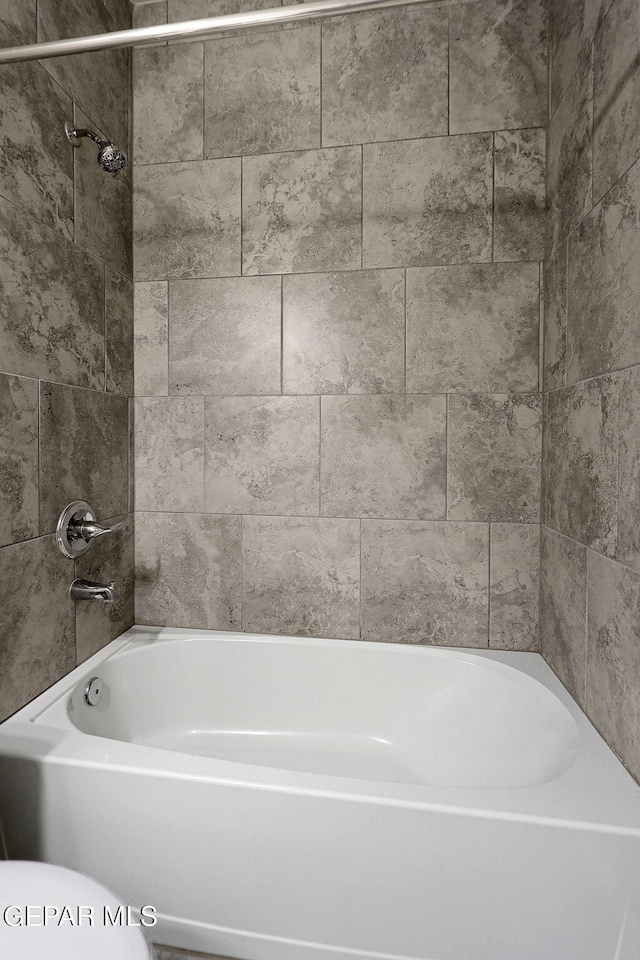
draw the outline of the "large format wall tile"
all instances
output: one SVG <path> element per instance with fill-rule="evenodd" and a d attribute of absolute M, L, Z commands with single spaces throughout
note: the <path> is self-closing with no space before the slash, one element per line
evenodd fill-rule
<path fill-rule="evenodd" d="M 569 240 L 567 380 L 572 382 L 640 362 L 640 269 L 640 162 L 632 168 L 585 218 Z"/>
<path fill-rule="evenodd" d="M 125 520 L 125 529 L 98 539 L 87 553 L 75 562 L 75 576 L 103 583 L 113 580 L 116 586 L 116 599 L 111 605 L 93 602 L 75 604 L 76 628 L 76 660 L 81 663 L 133 625 L 135 621 L 134 614 L 134 518 L 132 514 L 123 517 L 101 518 L 108 524 Z"/>
<path fill-rule="evenodd" d="M 640 689 L 637 682 L 640 670 L 640 576 L 605 557 L 589 552 L 588 561 L 588 645 L 586 675 L 586 708 L 592 721 L 636 778 L 640 778 Z"/>
<path fill-rule="evenodd" d="M 414 392 L 530 392 L 538 389 L 539 268 L 537 263 L 480 264 L 413 269 L 407 270 L 407 390 Z"/>
<path fill-rule="evenodd" d="M 448 137 L 365 145 L 363 177 L 363 261 L 365 267 L 434 265 L 475 261 L 490 261 L 492 257 L 492 231 L 493 145 L 491 135 Z"/>
<path fill-rule="evenodd" d="M 494 261 L 511 261 L 542 260 L 544 255 L 546 142 L 544 129 L 523 130 L 495 133 L 494 237 Z"/>
<path fill-rule="evenodd" d="M 640 9 L 636 0 L 615 0 L 596 35 L 594 49 L 593 159 L 593 188 L 594 200 L 600 199 L 640 155 Z"/>
<path fill-rule="evenodd" d="M 591 139 L 592 117 L 592 75 L 590 60 L 588 66 L 576 74 L 565 97 L 549 125 L 547 161 L 547 232 L 550 250 L 563 241 L 591 206 L 592 149 Z"/>
<path fill-rule="evenodd" d="M 567 294 L 568 276 L 568 240 L 547 257 L 544 267 L 544 333 L 543 337 L 544 353 L 544 389 L 549 390 L 566 385 L 567 328 L 568 310 Z"/>
<path fill-rule="evenodd" d="M 64 122 L 72 119 L 72 101 L 37 62 L 2 65 L 2 103 L 0 107 L 0 194 L 49 226 L 56 228 L 70 240 L 73 236 L 73 149 L 64 134 Z M 0 21 L 0 46 L 10 47 L 16 42 Z"/>
<path fill-rule="evenodd" d="M 240 258 L 240 159 L 225 159 L 182 163 L 158 164 L 137 167 L 135 171 L 134 216 L 134 243 L 135 275 L 137 280 L 238 275 L 241 271 Z"/>
<path fill-rule="evenodd" d="M 586 633 L 587 569 L 587 548 L 543 526 L 541 530 L 540 585 L 540 640 L 541 652 L 563 683 L 581 706 L 585 705 Z"/>
<path fill-rule="evenodd" d="M 134 28 L 144 27 L 165 24 L 167 21 L 167 0 L 153 0 L 153 2 L 137 3 L 132 3 L 132 24 Z M 136 53 L 134 50 L 134 62 Z M 136 50 L 140 50 L 139 46 Z"/>
<path fill-rule="evenodd" d="M 244 517 L 243 522 L 243 631 L 278 634 L 344 638 L 359 638 L 359 585 L 360 573 L 359 520 L 273 517 Z"/>
<path fill-rule="evenodd" d="M 540 528 L 538 524 L 491 524 L 490 535 L 490 596 L 489 645 L 495 649 L 526 650 L 536 649 L 538 640 Z"/>
<path fill-rule="evenodd" d="M 0 546 L 32 538 L 38 536 L 38 385 L 36 381 L 0 374 Z"/>
<path fill-rule="evenodd" d="M 505 522 L 537 522 L 539 518 L 542 417 L 540 398 L 536 395 L 453 395 L 449 397 L 448 416 L 448 519 Z"/>
<path fill-rule="evenodd" d="M 113 49 L 48 59 L 43 62 L 45 68 L 58 83 L 110 138 L 125 150 L 128 142 L 129 51 L 125 49 Z M 56 0 L 39 0 L 37 8 L 38 22 L 38 41 L 44 41 L 111 32 L 116 26 L 101 0 L 65 0 L 64 4 Z"/>
<path fill-rule="evenodd" d="M 247 33 L 208 42 L 205 46 L 205 157 L 217 157 L 294 150 L 320 147 L 320 26 L 305 26 L 297 29 L 258 35 Z"/>
<path fill-rule="evenodd" d="M 124 397 L 50 383 L 40 383 L 40 445 L 39 468 L 40 498 L 40 534 L 52 532 L 63 509 L 73 500 L 85 500 L 97 511 L 100 518 L 125 514 L 128 508 L 128 400 Z"/>
<path fill-rule="evenodd" d="M 74 622 L 74 605 L 67 592 L 73 577 L 73 565 L 58 552 L 51 536 L 0 548 L 0 660 L 3 666 L 0 672 L 0 721 L 5 719 L 69 671 L 75 667 Z"/>
<path fill-rule="evenodd" d="M 624 371 L 620 374 L 620 421 L 618 485 L 618 513 L 616 558 L 640 572 L 640 366 Z"/>
<path fill-rule="evenodd" d="M 371 517 L 401 519 L 444 519 L 446 506 L 446 398 L 442 396 L 419 397 L 387 396 L 322 397 L 321 486 L 321 513 L 326 516 Z"/>
<path fill-rule="evenodd" d="M 169 284 L 169 392 L 183 395 L 194 394 L 277 394 L 281 392 L 281 280 L 276 277 L 251 277 L 193 281 L 176 281 Z"/>
<path fill-rule="evenodd" d="M 36 0 L 23 0 L 19 3 L 15 3 L 15 0 L 0 0 L 0 18 L 20 43 L 36 43 Z M 6 46 L 15 46 L 15 41 L 7 42 Z"/>
<path fill-rule="evenodd" d="M 404 392 L 405 317 L 404 312 L 404 273 L 400 270 L 384 270 L 305 275 L 285 277 L 283 288 L 283 388 L 286 393 L 371 393 Z"/>
<path fill-rule="evenodd" d="M 177 161 L 201 160 L 203 156 L 203 43 L 192 42 L 184 44 L 155 46 L 134 51 L 134 152 L 136 164 L 153 164 Z"/>
<path fill-rule="evenodd" d="M 477 2 L 456 5 L 452 7 L 450 85 L 451 109 L 450 132 L 457 133 L 536 126 L 546 123 L 546 77 L 547 19 L 544 0 L 477 0 Z"/>
<path fill-rule="evenodd" d="M 102 264 L 77 248 L 61 235 L 27 216 L 16 207 L 0 198 L 0 351 L 2 369 L 19 375 L 53 379 L 102 389 L 104 385 L 104 272 Z"/>
<path fill-rule="evenodd" d="M 315 397 L 224 397 L 207 399 L 205 409 L 205 510 L 213 513 L 294 515 L 292 516 L 319 515 L 319 464 L 320 418 L 319 400 Z"/>
<path fill-rule="evenodd" d="M 229 14 L 247 12 L 258 9 L 276 7 L 281 5 L 275 0 L 168 0 L 168 22 L 180 21 L 203 17 L 223 16 Z"/>
<path fill-rule="evenodd" d="M 135 401 L 135 429 L 136 433 L 135 460 L 136 510 L 201 512 L 203 508 L 204 486 L 204 402 L 203 398 L 155 397 L 141 397 Z"/>
<path fill-rule="evenodd" d="M 598 23 L 611 4 L 611 0 L 562 0 L 551 5 L 552 20 L 551 45 L 550 95 L 552 114 L 556 109 L 576 71 L 584 70 L 590 51 L 591 45 Z"/>
<path fill-rule="evenodd" d="M 391 521 L 365 521 L 362 526 L 362 639 L 392 642 L 424 643 L 484 647 L 488 646 L 488 568 L 489 558 L 488 525 L 471 523 Z"/>
<path fill-rule="evenodd" d="M 75 242 L 89 252 L 100 258 L 128 277 L 132 277 L 132 230 L 131 226 L 132 164 L 127 164 L 124 169 L 114 174 L 106 173 L 96 162 L 96 145 L 88 139 L 82 139 L 80 147 L 74 150 L 75 175 Z M 75 121 L 77 127 L 91 127 L 93 123 L 75 106 Z"/>
<path fill-rule="evenodd" d="M 618 467 L 618 414 L 619 392 L 617 380 L 613 377 L 602 377 L 547 394 L 545 408 L 544 521 L 548 526 L 605 554 L 613 555 L 616 544 L 616 510 Z"/>
<path fill-rule="evenodd" d="M 129 395 L 133 393 L 133 321 L 133 282 L 129 279 L 106 266 L 105 271 L 105 361 L 106 388 L 109 391 Z"/>
<path fill-rule="evenodd" d="M 148 395 L 168 395 L 168 283 L 161 281 L 139 282 L 134 284 L 134 391 L 137 396 Z"/>
<path fill-rule="evenodd" d="M 345 147 L 338 148 L 243 158 L 243 272 L 250 274 L 259 274 L 322 271 L 337 269 L 358 269 L 361 265 L 361 174 L 361 147 Z"/>
<path fill-rule="evenodd" d="M 327 21 L 323 26 L 322 68 L 323 72 L 322 105 L 323 145 L 331 145 L 446 135 L 448 131 L 448 12 L 444 6 L 426 5 L 413 10 L 382 11 Z"/>
<path fill-rule="evenodd" d="M 241 590 L 241 521 L 239 517 L 151 513 L 136 513 L 136 621 L 142 624 L 229 630 L 240 630 Z"/>

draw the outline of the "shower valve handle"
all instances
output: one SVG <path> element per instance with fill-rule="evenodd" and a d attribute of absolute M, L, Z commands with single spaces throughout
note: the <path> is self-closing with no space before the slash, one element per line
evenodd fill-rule
<path fill-rule="evenodd" d="M 116 532 L 124 528 L 125 522 L 121 521 L 108 526 L 104 526 L 97 522 L 95 512 L 92 507 L 84 501 L 74 501 L 67 506 L 59 518 L 56 530 L 56 543 L 63 554 L 67 557 L 73 559 L 83 555 L 90 547 L 93 541 L 104 534 Z"/>
<path fill-rule="evenodd" d="M 96 538 L 105 534 L 116 532 L 124 528 L 125 522 L 121 521 L 109 527 L 104 527 L 95 521 L 91 520 L 86 520 L 71 525 L 71 536 L 74 538 L 81 538 L 88 542 Z"/>

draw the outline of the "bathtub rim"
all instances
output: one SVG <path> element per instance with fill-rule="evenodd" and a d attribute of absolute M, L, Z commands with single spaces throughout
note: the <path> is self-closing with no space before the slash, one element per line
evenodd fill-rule
<path fill-rule="evenodd" d="M 299 637 L 168 627 L 135 626 L 114 640 L 0 724 L 0 754 L 43 763 L 104 767 L 140 775 L 211 781 L 220 785 L 291 793 L 465 815 L 553 824 L 559 827 L 624 832 L 640 837 L 640 786 L 633 780 L 539 653 L 472 648 Z M 577 757 L 571 767 L 555 779 L 532 787 L 506 788 L 445 787 L 372 781 L 301 772 L 203 757 L 96 736 L 78 730 L 67 715 L 65 724 L 59 716 L 66 713 L 66 701 L 77 685 L 92 677 L 99 665 L 118 654 L 186 638 L 301 645 L 308 644 L 381 651 L 392 656 L 422 653 L 452 656 L 456 659 L 484 658 L 512 667 L 544 685 L 568 710 L 577 726 L 580 740 Z"/>

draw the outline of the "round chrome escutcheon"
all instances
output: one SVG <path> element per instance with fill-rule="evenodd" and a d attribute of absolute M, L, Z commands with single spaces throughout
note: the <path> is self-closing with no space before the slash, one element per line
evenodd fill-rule
<path fill-rule="evenodd" d="M 104 689 L 104 685 L 102 681 L 99 677 L 94 677 L 89 680 L 84 692 L 86 702 L 91 706 L 97 705 L 100 701 L 103 695 Z"/>

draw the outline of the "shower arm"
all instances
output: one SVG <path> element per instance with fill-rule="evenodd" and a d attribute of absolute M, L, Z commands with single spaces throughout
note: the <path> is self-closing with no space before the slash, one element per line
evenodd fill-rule
<path fill-rule="evenodd" d="M 0 49 L 0 64 L 42 59 L 116 48 L 134 47 L 156 41 L 183 40 L 212 37 L 221 32 L 232 30 L 242 30 L 280 24 L 322 19 L 361 12 L 430 3 L 435 0 L 316 0 L 316 2 L 302 3 L 288 6 L 158 25 L 70 39 L 57 40 Z"/>

